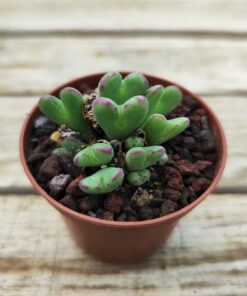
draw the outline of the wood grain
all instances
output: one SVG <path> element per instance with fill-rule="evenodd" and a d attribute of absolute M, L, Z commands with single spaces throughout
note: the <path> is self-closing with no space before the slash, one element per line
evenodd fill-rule
<path fill-rule="evenodd" d="M 168 78 L 186 86 L 193 91 L 205 94 L 229 94 L 233 95 L 240 94 L 246 95 L 247 77 L 246 73 L 247 65 L 247 40 L 225 40 L 185 38 L 129 37 L 107 37 L 64 38 L 60 37 L 48 38 L 27 38 L 3 38 L 0 45 L 0 95 L 16 95 L 37 94 L 41 95 L 48 92 L 52 88 L 70 79 L 94 72 L 112 70 L 124 70 L 141 71 Z"/>
<path fill-rule="evenodd" d="M 1 196 L 0 211 L 2 222 L 5 227 L 0 228 L 1 251 L 0 256 L 0 278 L 1 294 L 6 296 L 47 295 L 100 295 L 158 295 L 189 296 L 193 295 L 208 296 L 228 296 L 232 295 L 245 296 L 247 292 L 246 276 L 247 272 L 247 252 L 246 247 L 247 239 L 246 235 L 247 229 L 247 199 L 242 195 L 225 195 L 221 197 L 217 195 L 212 195 L 189 215 L 181 221 L 167 245 L 147 261 L 140 264 L 125 266 L 113 265 L 100 263 L 79 250 L 71 240 L 59 214 L 42 198 L 35 196 Z"/>
<path fill-rule="evenodd" d="M 232 187 L 237 189 L 241 186 L 246 186 L 247 182 L 247 141 L 246 118 L 245 114 L 242 110 L 247 110 L 247 100 L 243 97 L 205 97 L 204 98 L 209 105 L 213 108 L 218 115 L 224 127 L 228 142 L 228 149 L 229 149 L 227 166 L 222 180 L 219 185 L 221 189 Z M 32 107 L 39 98 L 27 98 L 21 97 L 3 98 L 0 99 L 0 126 L 2 127 L 0 130 L 1 143 L 0 148 L 0 190 L 6 190 L 6 188 L 13 192 L 17 188 L 31 188 L 30 184 L 25 175 L 21 166 L 18 156 L 18 139 L 21 127 L 26 114 L 30 111 Z"/>
<path fill-rule="evenodd" d="M 247 215 L 247 200 L 244 194 L 232 194 L 212 195 L 189 215 L 181 221 L 167 245 L 147 261 L 137 265 L 125 266 L 103 264 L 88 256 L 74 245 L 58 213 L 40 197 L 32 194 L 32 188 L 23 171 L 18 156 L 18 141 L 20 129 L 24 118 L 38 98 L 54 87 L 73 78 L 94 72 L 112 70 L 129 70 L 146 72 L 169 78 L 200 94 L 216 112 L 222 122 L 227 136 L 229 153 L 227 166 L 219 188 L 222 192 L 237 191 L 247 192 L 247 136 L 245 111 L 247 107 L 247 33 L 247 0 L 123 0 L 52 0 L 26 0 L 18 1 L 0 0 L 0 7 L 0 164 L 0 215 L 2 223 L 0 230 L 0 296 L 74 296 L 78 295 L 99 296 L 193 296 L 247 296 Z"/>
<path fill-rule="evenodd" d="M 124 31 L 151 31 L 155 32 L 159 31 L 166 32 L 197 32 L 201 34 L 204 32 L 208 33 L 213 32 L 229 32 L 233 34 L 247 33 L 247 23 L 246 18 L 247 2 L 243 0 L 229 1 L 231 0 L 175 0 L 138 0 L 134 1 L 128 0 L 123 1 L 119 0 L 107 0 L 103 1 L 99 0 L 56 0 L 52 1 L 46 0 L 23 0 L 17 3 L 13 1 L 2 0 L 0 4 L 1 13 L 0 24 L 0 30 L 10 32 L 32 31 L 37 33 L 46 31 L 91 32 L 95 31 L 97 32 L 116 31 L 120 33 Z"/>

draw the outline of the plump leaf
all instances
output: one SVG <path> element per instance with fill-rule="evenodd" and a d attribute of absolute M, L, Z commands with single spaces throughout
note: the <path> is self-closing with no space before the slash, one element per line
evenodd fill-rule
<path fill-rule="evenodd" d="M 160 101 L 157 107 L 157 113 L 163 114 L 165 116 L 171 112 L 181 103 L 182 99 L 182 93 L 178 87 L 174 86 L 169 86 L 165 88 L 164 88 L 162 96 Z"/>
<path fill-rule="evenodd" d="M 129 99 L 135 96 L 144 95 L 148 87 L 148 82 L 146 78 L 142 74 L 136 73 L 132 73 L 128 75 L 123 79 L 120 73 L 116 72 L 109 72 L 102 77 L 98 85 L 98 89 L 99 97 L 103 97 L 111 99 L 118 104 L 123 104 Z"/>
<path fill-rule="evenodd" d="M 138 73 L 132 73 L 128 75 L 122 80 L 120 94 L 120 96 L 117 103 L 122 104 L 125 102 L 130 98 L 135 97 L 133 96 L 145 95 L 145 93 L 149 85 L 147 79 L 142 75 Z"/>
<path fill-rule="evenodd" d="M 67 88 L 62 89 L 60 93 L 60 97 L 63 103 L 65 108 L 68 115 L 68 121 L 67 125 L 73 130 L 78 131 L 83 133 L 88 126 L 88 122 L 84 119 L 83 114 L 84 98 L 82 94 L 77 90 L 73 88 L 69 87 L 65 87 Z"/>
<path fill-rule="evenodd" d="M 65 123 L 68 119 L 68 116 L 62 101 L 59 99 L 53 96 L 48 95 L 46 96 L 41 98 L 39 102 L 39 107 L 43 114 L 44 114 L 51 120 L 55 122 L 60 125 Z"/>
<path fill-rule="evenodd" d="M 89 194 L 102 194 L 111 192 L 120 186 L 121 186 L 124 178 L 124 173 L 122 169 L 114 167 L 108 167 L 100 170 L 88 177 L 81 180 L 79 184 L 80 189 L 85 192 Z"/>
<path fill-rule="evenodd" d="M 98 87 L 99 96 L 109 98 L 115 101 L 116 102 L 118 102 L 120 95 L 120 90 L 122 81 L 122 77 L 120 73 L 116 72 L 108 72 L 103 76 L 99 82 Z"/>
<path fill-rule="evenodd" d="M 126 161 L 127 169 L 131 171 L 137 171 L 145 169 L 151 166 L 156 163 L 164 156 L 165 152 L 165 151 L 164 147 L 160 146 L 150 146 L 146 147 L 138 147 L 130 149 L 126 154 Z"/>
<path fill-rule="evenodd" d="M 144 170 L 132 172 L 128 173 L 127 178 L 128 181 L 131 185 L 136 186 L 140 186 L 149 180 L 151 175 L 150 171 L 146 169 L 144 169 Z"/>
<path fill-rule="evenodd" d="M 112 147 L 110 143 L 98 143 L 91 145 L 77 153 L 74 158 L 74 163 L 79 167 L 96 167 L 110 163 L 114 155 L 114 152 Z"/>
<path fill-rule="evenodd" d="M 163 115 L 159 114 L 155 114 L 150 116 L 143 129 L 145 130 L 148 143 L 151 145 L 158 145 L 163 143 L 169 140 L 179 134 L 183 132 L 189 125 L 189 119 L 185 117 L 181 117 L 169 120 L 166 119 Z"/>
<path fill-rule="evenodd" d="M 175 86 L 169 86 L 165 88 L 160 85 L 156 85 L 149 88 L 146 93 L 146 96 L 149 103 L 149 109 L 147 114 L 146 117 L 145 123 L 151 115 L 156 114 L 161 114 L 165 116 L 166 115 L 173 111 L 181 102 L 182 98 L 182 92 Z"/>
<path fill-rule="evenodd" d="M 87 120 L 83 116 L 83 110 L 84 100 L 82 94 L 74 88 L 67 87 L 60 91 L 60 95 L 61 99 L 49 95 L 41 98 L 39 102 L 39 106 L 41 111 L 51 120 L 59 124 L 60 125 L 64 124 L 71 128 L 72 130 L 84 133 L 87 128 L 88 128 L 88 124 Z"/>
<path fill-rule="evenodd" d="M 141 137 L 135 136 L 131 136 L 127 138 L 124 142 L 124 146 L 126 150 L 128 150 L 135 147 L 141 147 L 145 146 L 145 140 Z"/>
<path fill-rule="evenodd" d="M 93 114 L 96 119 L 98 123 L 104 131 L 108 138 L 113 139 L 124 139 L 140 126 L 144 119 L 148 110 L 148 102 L 146 98 L 142 96 L 137 96 L 130 99 L 123 104 L 122 105 L 118 105 L 110 99 L 106 98 L 98 98 L 94 100 L 92 106 Z"/>

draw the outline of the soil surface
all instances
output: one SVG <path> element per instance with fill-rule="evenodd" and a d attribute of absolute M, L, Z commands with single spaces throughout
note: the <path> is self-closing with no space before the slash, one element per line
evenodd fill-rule
<path fill-rule="evenodd" d="M 27 161 L 33 175 L 42 188 L 55 199 L 64 205 L 78 212 L 94 217 L 107 220 L 124 221 L 133 221 L 153 219 L 172 213 L 188 205 L 201 195 L 209 186 L 214 178 L 218 160 L 216 142 L 212 132 L 209 119 L 207 114 L 191 96 L 185 96 L 181 106 L 167 116 L 168 119 L 180 116 L 186 116 L 190 118 L 190 125 L 183 133 L 164 144 L 169 160 L 166 165 L 156 165 L 151 168 L 151 176 L 150 181 L 138 188 L 131 186 L 126 182 L 119 188 L 112 193 L 96 196 L 86 194 L 80 190 L 78 184 L 81 179 L 94 173 L 97 169 L 88 168 L 84 169 L 77 168 L 73 163 L 73 157 L 66 155 L 53 155 L 52 151 L 58 147 L 57 143 L 50 139 L 50 135 L 60 127 L 43 116 L 38 117 L 33 123 L 30 144 L 32 148 Z M 85 136 L 88 143 L 93 143 L 102 138 L 102 133 L 98 126 L 97 126 Z M 115 153 L 118 157 L 112 165 L 124 166 L 121 143 L 115 143 Z"/>

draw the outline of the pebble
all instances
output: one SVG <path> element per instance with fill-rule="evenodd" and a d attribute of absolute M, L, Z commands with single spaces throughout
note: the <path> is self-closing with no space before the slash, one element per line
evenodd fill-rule
<path fill-rule="evenodd" d="M 74 178 L 80 175 L 81 171 L 81 169 L 75 166 L 73 162 L 73 158 L 71 156 L 65 155 L 60 155 L 59 157 L 59 161 L 61 166 L 63 169 L 63 171 L 70 175 Z"/>
<path fill-rule="evenodd" d="M 138 212 L 139 216 L 142 220 L 146 220 L 153 219 L 154 217 L 153 209 L 151 207 L 145 206 L 140 208 L 139 208 Z"/>
<path fill-rule="evenodd" d="M 191 111 L 195 110 L 199 106 L 197 101 L 192 97 L 187 95 L 187 96 L 184 97 L 184 102 L 185 104 L 190 110 Z"/>
<path fill-rule="evenodd" d="M 85 213 L 89 211 L 90 210 L 95 210 L 99 207 L 100 203 L 99 201 L 100 197 L 92 195 L 89 195 L 82 198 L 78 201 L 78 208 L 80 212 Z"/>
<path fill-rule="evenodd" d="M 41 166 L 39 170 L 39 174 L 43 177 L 47 179 L 50 179 L 61 174 L 62 172 L 62 168 L 61 168 L 59 160 L 57 156 L 53 155 L 52 155 L 45 159 Z"/>
<path fill-rule="evenodd" d="M 71 209 L 75 211 L 77 211 L 78 210 L 77 205 L 77 200 L 73 197 L 69 195 L 65 195 L 59 202 L 65 206 L 66 206 Z"/>
<path fill-rule="evenodd" d="M 114 213 L 113 213 L 109 211 L 105 211 L 103 214 L 102 219 L 107 220 L 112 220 L 110 221 L 114 220 Z"/>
<path fill-rule="evenodd" d="M 203 171 L 207 168 L 211 166 L 212 166 L 212 162 L 210 161 L 202 160 L 198 160 L 194 165 L 196 169 L 200 170 L 198 171 Z"/>
<path fill-rule="evenodd" d="M 83 176 L 81 175 L 79 176 L 70 182 L 66 189 L 66 193 L 73 196 L 77 197 L 81 197 L 86 194 L 79 188 L 79 183 L 83 178 Z"/>
<path fill-rule="evenodd" d="M 91 211 L 88 211 L 87 215 L 91 217 L 97 218 L 96 217 L 96 213 L 90 210 Z"/>
<path fill-rule="evenodd" d="M 127 221 L 132 222 L 138 221 L 136 220 L 138 219 L 134 216 L 129 215 L 127 218 Z"/>
<path fill-rule="evenodd" d="M 158 198 L 154 197 L 150 202 L 150 206 L 153 208 L 158 207 L 163 203 L 164 199 L 162 198 Z"/>
<path fill-rule="evenodd" d="M 70 175 L 67 175 L 61 174 L 57 176 L 54 176 L 49 183 L 49 185 L 50 195 L 56 198 L 58 196 L 63 192 L 67 185 L 70 181 L 71 179 Z"/>
<path fill-rule="evenodd" d="M 176 202 L 169 200 L 165 200 L 162 205 L 161 208 L 161 216 L 164 216 L 171 213 L 175 212 L 178 208 L 178 204 Z"/>
<path fill-rule="evenodd" d="M 112 193 L 107 196 L 106 197 L 104 201 L 104 208 L 105 210 L 113 213 L 117 213 L 121 212 L 121 211 L 123 207 L 123 200 L 120 196 L 115 194 L 116 193 Z"/>
<path fill-rule="evenodd" d="M 196 168 L 194 164 L 184 159 L 180 159 L 182 160 L 178 160 L 175 165 L 176 165 L 177 169 L 178 169 L 182 176 L 195 175 L 193 174 L 197 173 L 198 174 L 198 169 L 197 172 L 196 171 Z"/>
<path fill-rule="evenodd" d="M 58 129 L 59 126 L 55 123 L 49 120 L 44 116 L 39 116 L 38 118 L 34 120 L 33 129 L 34 127 L 34 132 L 35 136 L 39 137 L 44 136 L 45 136 L 49 137 L 54 131 Z"/>
<path fill-rule="evenodd" d="M 173 189 L 168 188 L 164 190 L 165 195 L 166 199 L 168 199 L 172 200 L 176 202 L 180 200 L 182 193 L 180 191 Z"/>
<path fill-rule="evenodd" d="M 40 153 L 47 153 L 51 152 L 55 147 L 56 149 L 57 143 L 50 139 L 45 139 L 45 140 L 41 142 L 41 143 L 37 145 L 35 149 L 33 151 L 31 155 L 34 155 Z"/>
<path fill-rule="evenodd" d="M 209 124 L 207 117 L 208 116 L 202 116 L 201 119 L 201 124 L 203 129 L 205 130 L 209 130 L 210 127 Z"/>
<path fill-rule="evenodd" d="M 193 149 L 196 142 L 194 138 L 195 137 L 184 137 L 183 143 L 183 147 L 189 149 Z"/>
<path fill-rule="evenodd" d="M 118 221 L 126 221 L 127 219 L 127 215 L 125 213 L 121 213 L 116 219 Z"/>
<path fill-rule="evenodd" d="M 49 154 L 46 152 L 41 152 L 37 153 L 34 153 L 29 156 L 27 160 L 27 163 L 31 165 L 31 164 L 35 164 L 39 162 L 44 160 L 44 159 L 48 157 Z"/>

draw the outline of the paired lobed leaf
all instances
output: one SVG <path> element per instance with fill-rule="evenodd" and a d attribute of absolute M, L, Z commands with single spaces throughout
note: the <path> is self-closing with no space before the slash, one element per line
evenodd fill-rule
<path fill-rule="evenodd" d="M 108 98 L 101 97 L 94 100 L 92 106 L 93 114 L 97 122 L 102 128 L 109 139 L 123 139 L 127 137 L 135 130 L 141 125 L 148 111 L 148 102 L 146 98 L 142 96 L 137 96 L 131 98 L 121 105 L 117 105 L 115 102 Z"/>
<path fill-rule="evenodd" d="M 98 87 L 99 97 L 105 97 L 113 100 L 118 104 L 123 104 L 129 99 L 135 96 L 144 95 L 149 85 L 147 80 L 142 74 L 136 73 L 132 73 L 128 75 L 123 79 L 120 73 L 116 72 L 109 72 L 103 76 L 99 82 Z"/>
<path fill-rule="evenodd" d="M 165 148 L 161 146 L 149 146 L 147 147 L 138 147 L 130 149 L 126 154 L 126 161 L 127 169 L 130 171 L 138 171 L 143 170 L 151 166 L 156 163 L 164 156 L 165 152 Z"/>
<path fill-rule="evenodd" d="M 149 109 L 146 117 L 147 119 L 153 114 L 161 114 L 165 116 L 175 109 L 181 102 L 182 100 L 182 93 L 177 86 L 169 86 L 164 88 L 163 86 L 159 85 L 155 85 L 148 89 L 146 93 L 146 96 L 149 103 Z"/>
<path fill-rule="evenodd" d="M 87 128 L 88 128 L 88 124 L 87 120 L 83 116 L 83 111 L 84 99 L 82 95 L 79 91 L 75 89 L 70 87 L 65 87 L 67 88 L 62 89 L 60 93 L 60 99 L 50 95 L 42 97 L 39 102 L 39 106 L 41 111 L 51 120 L 59 124 L 60 125 L 64 124 L 71 128 L 72 130 L 84 133 Z"/>
<path fill-rule="evenodd" d="M 159 114 L 152 114 L 148 119 L 143 128 L 145 131 L 147 140 L 150 145 L 158 145 L 163 143 L 169 140 L 177 135 L 181 133 L 188 127 L 189 123 L 189 119 L 185 117 L 181 117 L 169 120 L 166 119 L 163 115 Z"/>

